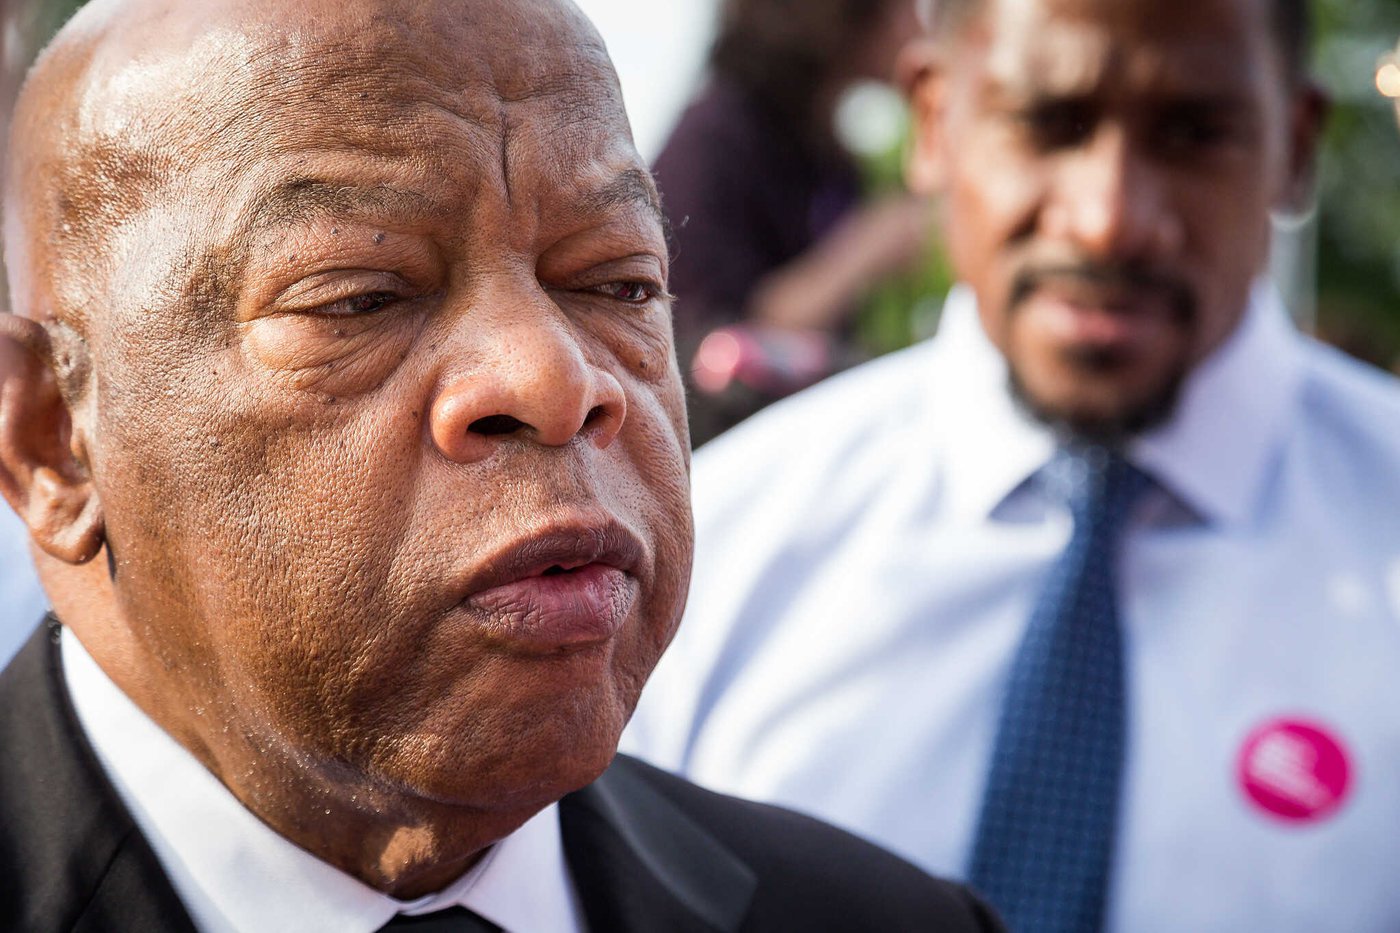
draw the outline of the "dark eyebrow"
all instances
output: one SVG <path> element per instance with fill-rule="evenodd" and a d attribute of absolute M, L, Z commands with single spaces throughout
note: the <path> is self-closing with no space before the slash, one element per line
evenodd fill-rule
<path fill-rule="evenodd" d="M 1204 113 L 1214 115 L 1246 115 L 1258 109 L 1256 104 L 1249 96 L 1229 94 L 1185 94 L 1170 97 L 1166 97 L 1155 103 L 1158 109 Z"/>
<path fill-rule="evenodd" d="M 245 228 L 249 236 L 271 227 L 295 225 L 315 218 L 382 214 L 391 212 L 397 215 L 418 217 L 437 213 L 429 198 L 421 194 L 383 185 L 368 187 L 338 184 L 311 178 L 298 178 L 281 183 L 260 194 L 247 209 Z"/>
<path fill-rule="evenodd" d="M 662 226 L 666 227 L 666 220 L 661 207 L 659 192 L 649 172 L 639 168 L 630 168 L 622 171 L 607 183 L 584 194 L 581 200 L 584 208 L 591 212 L 601 214 L 617 209 L 640 204 L 648 209 Z"/>

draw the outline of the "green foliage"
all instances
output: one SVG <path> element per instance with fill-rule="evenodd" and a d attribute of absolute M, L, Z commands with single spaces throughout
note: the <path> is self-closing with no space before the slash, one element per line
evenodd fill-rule
<path fill-rule="evenodd" d="M 38 47 L 42 47 L 83 4 L 86 0 L 37 0 L 38 12 L 36 19 L 36 34 L 39 38 Z"/>
<path fill-rule="evenodd" d="M 900 349 L 931 333 L 944 296 L 952 283 L 952 274 L 940 245 L 931 239 L 926 259 L 917 271 L 897 277 L 878 286 L 866 297 L 855 322 L 855 339 L 862 352 L 874 356 Z M 863 159 L 861 165 L 865 190 L 870 196 L 877 197 L 903 191 L 903 171 L 907 141 L 901 140 L 898 144 L 879 154 Z M 907 140 L 907 124 L 904 135 Z"/>
<path fill-rule="evenodd" d="M 1400 141 L 1394 108 L 1375 88 L 1375 70 L 1383 54 L 1393 49 L 1400 34 L 1400 0 L 1317 0 L 1315 10 L 1318 33 L 1316 61 L 1319 75 L 1333 96 L 1334 106 L 1324 144 L 1319 181 L 1318 332 L 1358 355 L 1384 365 L 1400 364 Z"/>

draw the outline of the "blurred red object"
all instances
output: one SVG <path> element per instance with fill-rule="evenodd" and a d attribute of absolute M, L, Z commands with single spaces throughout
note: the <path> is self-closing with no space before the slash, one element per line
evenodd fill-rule
<path fill-rule="evenodd" d="M 832 339 L 824 332 L 756 327 L 739 324 L 723 327 L 708 334 L 702 341 L 692 361 L 692 376 L 696 389 L 710 395 L 721 395 L 737 385 L 774 397 L 782 397 L 811 385 L 834 372 Z"/>

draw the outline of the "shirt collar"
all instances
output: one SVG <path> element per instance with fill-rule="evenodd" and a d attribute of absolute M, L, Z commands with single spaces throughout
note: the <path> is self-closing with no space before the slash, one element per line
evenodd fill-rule
<path fill-rule="evenodd" d="M 1225 525 L 1244 523 L 1254 514 L 1267 473 L 1280 447 L 1298 401 L 1304 373 L 1301 344 L 1281 300 L 1271 284 L 1257 283 L 1239 326 L 1217 350 L 1195 368 L 1185 384 L 1171 420 L 1136 441 L 1129 453 L 1133 460 L 1210 523 Z"/>
<path fill-rule="evenodd" d="M 1171 419 L 1132 443 L 1129 457 L 1206 522 L 1227 524 L 1245 521 L 1252 514 L 1261 486 L 1295 404 L 1302 377 L 1302 362 L 1292 326 L 1274 289 L 1264 282 L 1255 286 L 1241 323 L 1225 342 L 1189 374 Z M 1051 432 L 1023 412 L 1009 393 L 1006 362 L 984 333 L 972 289 L 960 284 L 949 293 L 934 345 L 929 377 L 931 432 L 939 439 L 945 492 L 951 514 L 969 520 L 985 520 L 1052 457 L 1055 444 Z"/>
<path fill-rule="evenodd" d="M 512 933 L 545 933 L 582 928 L 564 857 L 556 804 L 549 806 L 489 850 L 474 868 L 443 891 L 407 903 L 385 895 L 296 846 L 257 819 L 196 759 L 143 713 L 100 669 L 76 638 L 65 628 L 62 637 L 62 662 L 77 716 L 112 783 L 160 859 L 197 926 L 203 931 L 276 930 L 375 932 L 398 913 L 421 914 L 456 905 L 467 907 Z"/>

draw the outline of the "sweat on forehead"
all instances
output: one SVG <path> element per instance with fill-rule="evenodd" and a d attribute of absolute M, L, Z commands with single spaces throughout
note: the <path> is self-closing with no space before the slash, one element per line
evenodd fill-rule
<path fill-rule="evenodd" d="M 174 0 L 94 0 L 75 17 L 41 56 L 23 90 L 16 112 L 6 206 L 7 261 L 15 278 L 15 310 L 30 317 L 62 317 L 82 327 L 82 309 L 101 301 L 116 260 L 107 253 L 116 232 L 177 186 L 195 190 L 268 152 L 251 152 L 246 142 L 254 136 L 277 147 L 268 117 L 279 113 L 364 113 L 369 120 L 337 120 L 329 147 L 372 133 L 382 148 L 385 127 L 401 122 L 404 100 L 381 93 L 386 70 L 422 84 L 424 100 L 477 125 L 504 127 L 512 104 L 548 99 L 562 127 L 580 117 L 624 120 L 617 83 L 602 42 L 584 16 L 565 0 L 332 0 L 244 0 L 193 4 Z M 306 133 L 282 121 L 288 146 L 306 146 Z M 406 153 L 418 142 L 407 132 L 399 142 Z"/>

